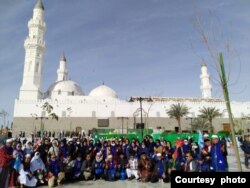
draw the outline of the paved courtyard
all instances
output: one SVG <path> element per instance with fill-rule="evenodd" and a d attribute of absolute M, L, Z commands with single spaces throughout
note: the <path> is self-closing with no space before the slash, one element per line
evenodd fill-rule
<path fill-rule="evenodd" d="M 164 183 L 161 181 L 157 183 L 146 183 L 138 182 L 134 180 L 130 181 L 126 180 L 125 181 L 107 182 L 103 180 L 98 180 L 96 181 L 81 181 L 73 183 L 70 183 L 62 185 L 62 187 L 69 188 L 73 187 L 74 188 L 86 187 L 91 188 L 113 188 L 111 187 L 120 188 L 170 188 L 170 183 Z M 237 163 L 236 161 L 234 152 L 232 148 L 228 148 L 228 154 L 229 170 L 229 171 L 233 172 L 232 171 L 236 172 L 237 170 Z M 250 173 L 250 170 L 245 168 L 244 163 L 244 155 L 241 149 L 239 148 L 241 159 L 241 160 L 243 171 L 246 171 Z M 47 187 L 48 186 L 43 186 L 43 188 Z"/>

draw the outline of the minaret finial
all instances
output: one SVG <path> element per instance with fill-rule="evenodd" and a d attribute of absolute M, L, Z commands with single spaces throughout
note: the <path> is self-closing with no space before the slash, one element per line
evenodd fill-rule
<path fill-rule="evenodd" d="M 67 61 L 65 55 L 65 53 L 63 52 L 61 57 L 61 61 L 65 61 L 66 62 Z"/>
<path fill-rule="evenodd" d="M 102 81 L 102 85 L 105 85 L 104 81 Z"/>
<path fill-rule="evenodd" d="M 34 8 L 40 9 L 44 10 L 44 8 L 42 0 L 38 0 Z"/>

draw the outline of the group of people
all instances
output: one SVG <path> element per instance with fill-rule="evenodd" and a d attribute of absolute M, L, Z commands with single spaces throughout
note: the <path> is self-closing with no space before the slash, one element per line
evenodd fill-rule
<path fill-rule="evenodd" d="M 105 139 L 95 141 L 92 139 L 75 137 L 71 138 L 55 139 L 45 138 L 41 140 L 36 138 L 34 142 L 28 141 L 23 143 L 17 139 L 8 139 L 3 147 L 0 148 L 0 188 L 21 186 L 36 187 L 36 186 L 46 184 L 50 187 L 61 184 L 66 181 L 70 182 L 82 180 L 88 181 L 91 180 L 103 179 L 108 181 L 125 180 L 130 180 L 134 179 L 140 182 L 159 182 L 157 181 L 169 182 L 173 171 L 196 172 L 205 172 L 212 171 L 219 172 L 228 170 L 226 145 L 217 135 L 213 135 L 209 139 L 208 135 L 204 135 L 204 146 L 200 146 L 191 138 L 176 140 L 172 145 L 170 141 L 157 139 L 156 141 L 151 136 L 146 136 L 142 142 L 136 139 L 130 140 L 126 138 L 103 140 Z"/>

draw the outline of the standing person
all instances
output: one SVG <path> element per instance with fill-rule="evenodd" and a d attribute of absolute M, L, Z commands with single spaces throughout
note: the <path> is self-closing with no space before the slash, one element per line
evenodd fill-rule
<path fill-rule="evenodd" d="M 3 188 L 7 188 L 8 186 L 8 178 L 11 165 L 12 155 L 13 151 L 12 144 L 12 139 L 7 139 L 5 144 L 4 146 L 0 148 L 0 187 Z"/>
<path fill-rule="evenodd" d="M 57 140 L 53 140 L 52 143 L 52 145 L 49 150 L 48 153 L 49 156 L 54 155 L 58 161 L 59 159 L 59 152 L 58 141 Z"/>
<path fill-rule="evenodd" d="M 192 152 L 190 151 L 188 151 L 185 156 L 186 160 L 184 166 L 184 172 L 197 172 L 197 168 L 198 166 L 192 155 Z"/>
<path fill-rule="evenodd" d="M 244 153 L 245 159 L 245 165 L 247 169 L 250 169 L 249 163 L 250 155 L 250 135 L 248 136 L 246 136 L 241 146 L 242 149 Z"/>
<path fill-rule="evenodd" d="M 138 154 L 141 155 L 141 153 L 146 153 L 148 156 L 149 153 L 148 148 L 146 146 L 145 141 L 142 141 L 141 146 L 139 148 Z"/>
<path fill-rule="evenodd" d="M 38 151 L 40 154 L 42 161 L 43 159 L 44 164 L 48 163 L 47 162 L 48 156 L 48 152 L 51 145 L 48 138 L 44 138 L 44 139 L 43 143 L 39 146 Z"/>
<path fill-rule="evenodd" d="M 154 168 L 150 181 L 152 182 L 150 183 L 154 183 L 159 181 L 159 179 L 164 179 L 166 178 L 166 174 L 167 168 L 165 160 L 163 158 L 161 153 L 157 153 L 156 156 Z"/>
<path fill-rule="evenodd" d="M 150 136 L 149 141 L 147 144 L 148 151 L 149 153 L 149 157 L 151 158 L 153 156 L 154 152 L 155 143 L 154 142 L 152 136 L 151 138 Z"/>
<path fill-rule="evenodd" d="M 225 158 L 226 157 L 224 145 L 220 142 L 218 136 L 216 135 L 212 135 L 212 139 L 211 156 L 211 165 L 212 171 L 219 172 L 226 172 L 227 170 L 227 166 Z"/>

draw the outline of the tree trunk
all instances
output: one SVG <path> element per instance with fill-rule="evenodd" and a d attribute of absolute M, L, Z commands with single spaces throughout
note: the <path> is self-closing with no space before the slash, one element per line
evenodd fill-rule
<path fill-rule="evenodd" d="M 213 133 L 214 133 L 214 131 L 212 123 L 212 119 L 209 120 L 210 124 L 210 132 Z"/>
<path fill-rule="evenodd" d="M 181 123 L 181 119 L 179 119 L 181 118 L 177 119 L 178 123 L 178 127 L 180 127 L 178 129 L 180 130 L 178 130 L 180 134 L 181 132 L 182 134 Z"/>

